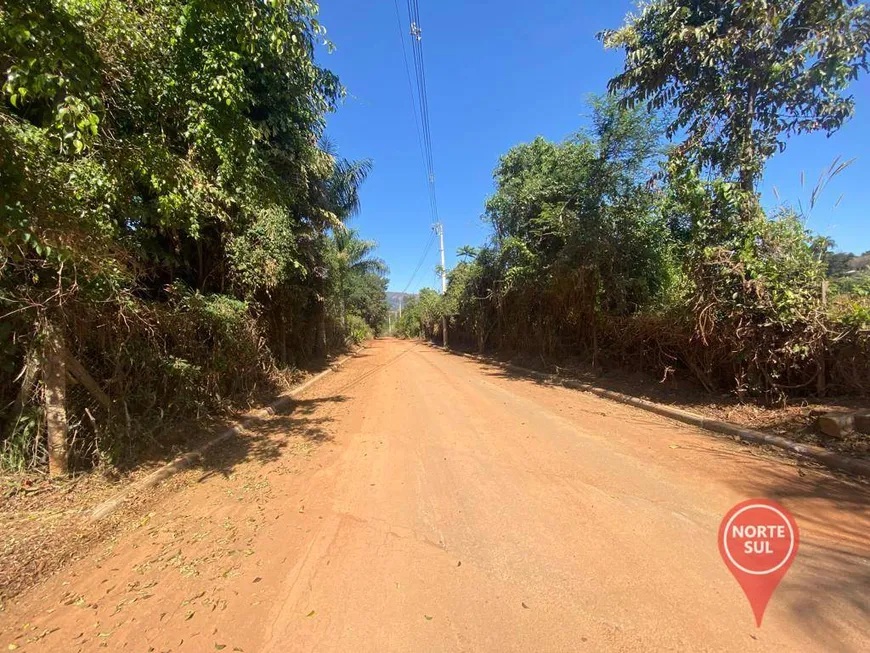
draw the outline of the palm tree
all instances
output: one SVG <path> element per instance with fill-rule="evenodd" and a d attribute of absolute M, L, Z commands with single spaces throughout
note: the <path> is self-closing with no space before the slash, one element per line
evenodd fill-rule
<path fill-rule="evenodd" d="M 371 256 L 377 246 L 377 242 L 370 240 L 362 240 L 356 230 L 342 226 L 334 231 L 332 235 L 332 244 L 335 274 L 339 288 L 339 297 L 343 322 L 345 329 L 347 328 L 347 314 L 346 307 L 348 286 L 351 278 L 373 273 L 384 275 L 388 274 L 388 268 L 382 259 Z"/>
<path fill-rule="evenodd" d="M 351 160 L 338 157 L 333 143 L 324 137 L 320 143 L 320 150 L 332 160 L 332 169 L 329 176 L 322 180 L 315 189 L 315 203 L 333 215 L 336 221 L 343 223 L 356 214 L 360 208 L 359 190 L 371 171 L 373 162 L 369 159 Z"/>
<path fill-rule="evenodd" d="M 465 245 L 457 250 L 457 256 L 468 260 L 472 260 L 476 258 L 479 252 L 478 249 L 468 245 Z"/>
<path fill-rule="evenodd" d="M 368 176 L 372 167 L 371 159 L 365 159 L 354 161 L 339 158 L 336 162 L 332 175 L 327 182 L 327 203 L 342 223 L 357 213 L 360 207 L 359 189 Z"/>
<path fill-rule="evenodd" d="M 359 189 L 371 170 L 372 164 L 369 159 L 353 161 L 337 157 L 335 149 L 330 141 L 324 137 L 320 144 L 320 148 L 332 161 L 332 168 L 328 177 L 322 179 L 311 188 L 313 206 L 321 211 L 336 234 L 345 230 L 344 223 L 359 211 L 360 205 Z M 318 316 L 316 320 L 317 330 L 315 341 L 315 351 L 318 356 L 325 356 L 328 348 L 326 329 L 326 277 L 324 276 L 316 296 Z M 334 240 L 330 239 L 329 246 L 324 250 L 318 249 L 329 257 L 337 250 Z M 331 266 L 330 261 L 321 259 L 324 271 Z M 344 312 L 344 296 L 342 292 L 342 311 Z M 340 274 L 340 284 L 345 284 Z M 346 315 L 343 320 L 347 328 Z"/>

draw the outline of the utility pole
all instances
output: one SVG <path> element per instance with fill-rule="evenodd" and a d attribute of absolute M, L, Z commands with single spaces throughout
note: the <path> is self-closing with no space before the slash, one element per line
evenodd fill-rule
<path fill-rule="evenodd" d="M 440 241 L 441 278 L 441 288 L 442 298 L 446 295 L 447 282 L 446 279 L 446 268 L 444 248 L 443 225 L 440 221 L 435 223 L 434 228 L 439 237 Z M 446 315 L 442 315 L 442 327 L 443 345 L 446 350 L 448 346 L 447 318 Z"/>

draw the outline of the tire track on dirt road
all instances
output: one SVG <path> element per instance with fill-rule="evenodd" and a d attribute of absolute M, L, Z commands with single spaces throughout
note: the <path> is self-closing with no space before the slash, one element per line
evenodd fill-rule
<path fill-rule="evenodd" d="M 301 394 L 288 411 L 257 421 L 237 442 L 179 478 L 140 522 L 10 604 L 0 616 L 0 647 L 13 643 L 23 651 L 141 650 L 143 642 L 158 651 L 242 650 L 264 652 L 494 651 L 500 652 L 700 650 L 719 651 L 864 651 L 870 638 L 870 541 L 870 500 L 865 486 L 808 469 L 803 476 L 782 460 L 752 454 L 750 449 L 592 395 L 545 385 L 414 343 L 379 339 L 342 369 Z M 764 495 L 785 504 L 801 527 L 801 552 L 769 605 L 762 630 L 757 629 L 744 596 L 720 560 L 716 539 L 719 520 L 738 500 Z"/>

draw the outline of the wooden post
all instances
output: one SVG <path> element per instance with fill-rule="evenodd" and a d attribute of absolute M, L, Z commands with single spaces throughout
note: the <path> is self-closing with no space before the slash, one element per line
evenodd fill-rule
<path fill-rule="evenodd" d="M 63 335 L 47 318 L 43 323 L 44 338 L 42 364 L 44 391 L 44 403 L 47 432 L 49 472 L 51 476 L 67 475 L 68 471 L 68 426 L 65 408 L 66 382 L 66 367 L 64 357 Z"/>

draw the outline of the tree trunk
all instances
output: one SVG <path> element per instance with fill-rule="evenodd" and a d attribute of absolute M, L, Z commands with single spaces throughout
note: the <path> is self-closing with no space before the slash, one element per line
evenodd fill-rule
<path fill-rule="evenodd" d="M 288 330 L 287 325 L 285 312 L 283 309 L 284 305 L 284 301 L 279 301 L 278 306 L 277 315 L 279 334 L 278 334 L 280 346 L 280 361 L 282 366 L 286 366 L 289 360 L 288 356 L 287 337 Z"/>
<path fill-rule="evenodd" d="M 591 322 L 592 326 L 592 367 L 593 373 L 596 377 L 598 374 L 598 345 L 597 322 L 593 308 L 593 314 Z"/>
<path fill-rule="evenodd" d="M 42 365 L 44 388 L 44 402 L 48 444 L 48 454 L 49 472 L 51 476 L 59 476 L 68 474 L 68 426 L 65 408 L 66 382 L 66 367 L 64 359 L 64 346 L 62 332 L 46 318 L 43 325 L 44 344 Z"/>
<path fill-rule="evenodd" d="M 205 278 L 204 271 L 203 251 L 202 244 L 202 236 L 200 236 L 196 241 L 198 264 L 198 287 L 201 292 L 205 292 L 204 283 Z"/>
<path fill-rule="evenodd" d="M 321 297 L 316 298 L 317 306 L 317 317 L 315 349 L 315 354 L 316 358 L 326 358 L 328 346 L 326 331 L 326 322 L 325 299 Z"/>
<path fill-rule="evenodd" d="M 741 167 L 740 174 L 740 185 L 743 191 L 747 193 L 754 193 L 755 184 L 754 175 L 749 168 L 744 165 Z"/>
<path fill-rule="evenodd" d="M 751 85 L 748 94 L 748 98 L 746 110 L 744 116 L 743 134 L 742 137 L 743 140 L 739 173 L 741 186 L 744 191 L 748 193 L 754 193 L 755 189 L 756 163 L 755 159 L 756 155 L 752 134 L 754 119 L 755 104 L 757 92 L 753 84 Z"/>
<path fill-rule="evenodd" d="M 344 276 L 342 274 L 340 277 L 340 305 L 342 316 L 343 325 L 345 333 L 345 337 L 349 336 L 348 335 L 348 326 L 346 306 L 345 297 Z"/>
<path fill-rule="evenodd" d="M 819 351 L 817 355 L 817 363 L 818 369 L 816 383 L 816 392 L 819 397 L 825 396 L 826 392 L 826 380 L 827 376 L 826 361 L 826 355 L 828 347 L 826 337 L 822 335 L 822 339 L 819 345 Z M 828 280 L 823 280 L 821 290 L 821 302 L 823 307 L 826 307 L 828 303 L 827 298 L 828 284 Z"/>
<path fill-rule="evenodd" d="M 486 336 L 486 331 L 485 320 L 481 319 L 479 323 L 476 323 L 477 350 L 479 354 L 483 354 L 485 350 Z"/>

